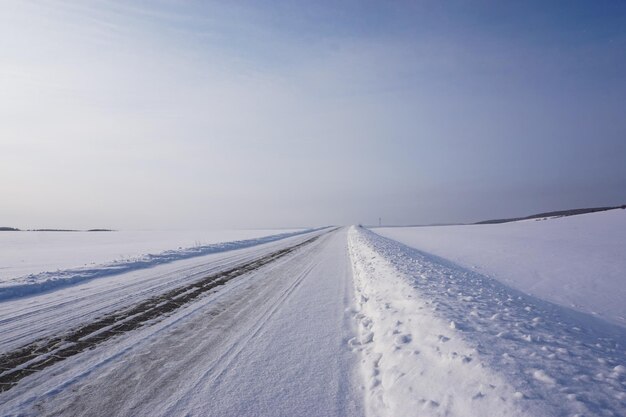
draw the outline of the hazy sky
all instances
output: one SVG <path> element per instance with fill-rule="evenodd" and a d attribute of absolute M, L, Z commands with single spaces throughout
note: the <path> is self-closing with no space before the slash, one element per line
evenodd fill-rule
<path fill-rule="evenodd" d="M 387 224 L 471 221 L 557 209 L 626 203 L 626 2 L 622 1 L 370 1 L 132 1 L 128 0 L 58 1 L 3 0 L 0 4 L 0 226 L 33 227 L 191 228 L 268 227 L 377 222 L 380 215 Z"/>

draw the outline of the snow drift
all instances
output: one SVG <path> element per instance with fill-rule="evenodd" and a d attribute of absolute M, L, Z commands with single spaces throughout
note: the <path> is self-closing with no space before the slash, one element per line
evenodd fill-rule
<path fill-rule="evenodd" d="M 626 210 L 617 210 L 567 217 L 489 225 L 380 228 L 372 229 L 375 233 L 398 241 L 424 252 L 444 258 L 464 267 L 478 271 L 524 292 L 558 304 L 596 315 L 626 327 L 626 218 Z"/>
<path fill-rule="evenodd" d="M 349 244 L 353 261 L 357 309 L 355 317 L 360 326 L 360 339 L 352 341 L 355 349 L 361 352 L 366 404 L 370 415 L 383 416 L 423 415 L 428 416 L 511 416 L 528 414 L 539 416 L 606 415 L 626 415 L 626 394 L 623 387 L 626 382 L 626 334 L 621 326 L 522 293 L 486 276 L 362 229 L 352 229 Z"/>
<path fill-rule="evenodd" d="M 173 250 L 167 250 L 157 254 L 148 254 L 88 267 L 74 268 L 56 271 L 49 271 L 31 274 L 0 283 L 0 301 L 26 296 L 81 283 L 92 279 L 110 276 L 147 268 L 180 260 L 259 245 L 314 231 L 320 229 L 311 229 L 307 230 L 285 233 L 243 240 L 211 244 Z"/>

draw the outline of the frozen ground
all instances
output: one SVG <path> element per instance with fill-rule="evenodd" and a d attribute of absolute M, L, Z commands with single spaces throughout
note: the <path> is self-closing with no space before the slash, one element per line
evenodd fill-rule
<path fill-rule="evenodd" d="M 493 225 L 442 226 L 432 227 L 376 228 L 372 230 L 379 234 L 401 242 L 416 249 L 450 260 L 457 264 L 489 276 L 531 295 L 604 318 L 626 327 L 626 210 L 618 209 L 603 212 L 537 221 L 533 220 Z"/>

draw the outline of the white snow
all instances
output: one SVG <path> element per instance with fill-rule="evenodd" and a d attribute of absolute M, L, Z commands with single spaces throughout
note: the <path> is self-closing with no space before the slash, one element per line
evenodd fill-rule
<path fill-rule="evenodd" d="M 34 292 L 29 296 L 0 299 L 0 353 L 14 349 L 41 338 L 48 338 L 96 319 L 104 314 L 137 304 L 149 298 L 196 281 L 208 275 L 229 269 L 234 265 L 245 263 L 306 240 L 323 231 L 295 235 L 273 241 L 247 247 L 179 260 L 169 263 L 158 264 L 148 268 L 133 270 L 109 276 L 104 279 L 85 280 L 71 285 L 59 286 L 53 291 Z"/>
<path fill-rule="evenodd" d="M 352 320 L 345 306 L 352 304 L 351 264 L 348 257 L 345 231 L 329 234 L 264 267 L 231 280 L 222 288 L 182 308 L 152 325 L 135 330 L 29 376 L 11 389 L 0 394 L 0 415 L 199 416 L 363 416 L 354 354 L 345 342 L 353 335 Z M 311 238 L 308 234 L 238 251 L 260 255 L 261 246 L 272 246 L 271 251 Z M 223 261 L 221 268 L 229 268 L 242 259 L 228 259 L 224 253 L 205 256 L 205 269 Z M 96 280 L 89 283 L 64 289 L 59 293 L 102 284 L 108 280 Z M 158 270 L 202 259 L 196 258 L 154 267 Z M 52 294 L 42 294 L 38 303 L 44 310 Z M 0 336 L 7 327 L 7 322 L 0 322 Z M 63 323 L 55 323 L 51 326 L 63 331 Z M 187 269 L 178 269 L 177 274 L 184 274 Z M 94 300 L 102 302 L 105 293 Z M 63 312 L 61 305 L 55 311 Z"/>
<path fill-rule="evenodd" d="M 465 342 L 456 329 L 456 323 L 437 316 L 436 309 L 431 300 L 422 298 L 410 284 L 410 280 L 395 268 L 386 258 L 382 256 L 361 232 L 352 228 L 349 237 L 349 246 L 354 268 L 355 293 L 357 301 L 355 316 L 360 325 L 360 336 L 350 343 L 362 356 L 362 370 L 365 386 L 366 411 L 368 416 L 488 416 L 519 416 L 526 415 L 514 388 L 501 376 L 486 367 L 476 348 Z"/>
<path fill-rule="evenodd" d="M 4 256 L 7 260 L 5 270 L 12 271 L 28 269 L 35 270 L 44 268 L 42 272 L 0 280 L 0 300 L 15 298 L 34 294 L 84 282 L 95 278 L 108 277 L 126 272 L 143 269 L 180 260 L 249 247 L 286 238 L 307 232 L 307 230 L 286 231 L 258 237 L 259 234 L 273 232 L 264 230 L 239 231 L 204 233 L 205 241 L 197 241 L 194 246 L 166 250 L 155 254 L 131 255 L 140 253 L 148 247 L 154 248 L 179 241 L 180 236 L 163 233 L 142 235 L 140 240 L 133 232 L 6 232 L 0 233 L 0 237 L 5 233 L 12 235 L 20 244 L 8 240 L 7 245 L 13 244 L 24 251 L 18 255 L 18 249 L 9 250 Z M 71 265 L 79 259 L 99 259 L 110 254 L 113 247 L 126 251 L 126 255 L 115 260 L 99 264 L 92 264 L 75 268 L 51 270 L 51 266 L 60 264 Z M 249 236 L 250 239 L 224 242 L 220 240 L 229 236 Z M 157 238 L 161 236 L 162 241 L 147 242 L 149 237 Z M 221 243 L 205 243 L 212 240 Z M 54 261 L 53 256 L 60 257 Z M 17 259 L 23 259 L 18 264 Z"/>
<path fill-rule="evenodd" d="M 356 315 L 361 325 L 361 339 L 353 344 L 362 351 L 367 405 L 371 415 L 413 415 L 412 410 L 420 410 L 420 415 L 455 416 L 514 415 L 525 412 L 535 416 L 604 415 L 611 416 L 626 415 L 626 376 L 623 372 L 626 361 L 626 333 L 621 326 L 524 294 L 478 272 L 464 268 L 362 229 L 353 229 L 350 244 L 354 264 L 357 300 L 360 305 Z"/>
<path fill-rule="evenodd" d="M 626 327 L 626 210 L 617 210 L 536 221 L 524 221 L 491 225 L 378 228 L 372 229 L 375 233 L 391 238 L 424 252 L 438 256 L 470 269 L 478 271 L 524 292 L 561 305 L 597 315 Z"/>
<path fill-rule="evenodd" d="M 136 259 L 147 254 L 157 254 L 167 250 L 180 250 L 220 243 L 257 238 L 272 235 L 294 232 L 302 229 L 254 229 L 252 230 L 162 230 L 95 232 L 38 232 L 32 231 L 8 232 L 0 232 L 0 283 L 19 277 L 48 271 L 52 271 Z"/>
<path fill-rule="evenodd" d="M 40 347 L 53 337 L 67 344 L 67 334 L 115 311 L 121 311 L 176 288 L 190 286 L 208 275 L 231 270 L 320 235 L 317 239 L 258 269 L 243 274 L 139 328 L 121 334 L 27 376 L 0 394 L 0 415 L 70 415 L 345 416 L 397 417 L 414 416 L 626 416 L 626 332 L 623 326 L 528 295 L 484 274 L 484 268 L 467 268 L 358 227 L 329 232 L 325 230 L 205 247 L 231 250 L 185 255 L 185 249 L 160 254 L 165 258 L 146 267 L 120 271 L 104 279 L 91 279 L 22 297 L 0 299 L 0 356 L 37 340 Z M 494 233 L 503 243 L 516 240 L 501 234 Z M 12 375 L 7 361 L 0 375 Z M 552 219 L 538 223 L 558 222 L 566 219 Z"/>

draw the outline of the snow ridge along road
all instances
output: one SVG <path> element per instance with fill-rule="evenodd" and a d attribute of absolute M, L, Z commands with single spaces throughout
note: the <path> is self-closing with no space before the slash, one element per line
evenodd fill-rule
<path fill-rule="evenodd" d="M 0 279 L 0 301 L 24 297 L 79 284 L 94 279 L 108 277 L 187 259 L 256 246 L 261 244 L 273 242 L 294 236 L 310 233 L 322 229 L 309 229 L 242 240 L 216 243 L 164 251 L 156 254 L 147 254 L 127 259 L 117 260 L 98 265 L 34 273 L 10 279 Z"/>
<path fill-rule="evenodd" d="M 620 326 L 523 294 L 492 279 L 360 228 L 353 228 L 349 234 L 349 244 L 354 263 L 357 306 L 355 317 L 360 322 L 360 339 L 352 343 L 363 355 L 362 372 L 366 381 L 366 406 L 370 415 L 383 416 L 422 415 L 437 416 L 533 415 L 538 416 L 626 416 L 626 335 Z"/>

